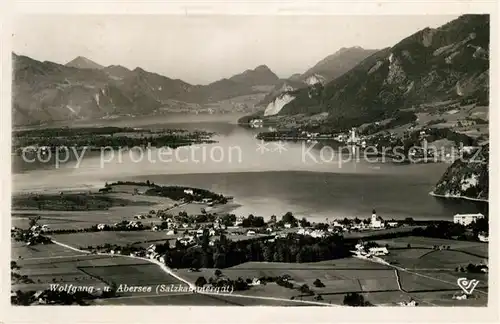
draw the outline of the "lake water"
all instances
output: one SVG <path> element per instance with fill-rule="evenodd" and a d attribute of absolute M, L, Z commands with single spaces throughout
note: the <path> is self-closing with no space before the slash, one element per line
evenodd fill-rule
<path fill-rule="evenodd" d="M 325 149 L 318 143 L 285 143 L 281 146 L 271 143 L 264 145 L 255 138 L 257 131 L 238 126 L 234 122 L 239 116 L 232 115 L 214 116 L 190 116 L 190 122 L 185 122 L 187 116 L 134 118 L 105 121 L 101 125 L 161 128 L 178 128 L 206 130 L 216 132 L 217 143 L 179 149 L 175 151 L 161 153 L 158 149 L 125 151 L 120 154 L 106 150 L 102 152 L 85 152 L 80 164 L 74 156 L 57 166 L 54 156 L 47 162 L 26 163 L 18 156 L 13 156 L 13 191 L 57 190 L 67 188 L 85 188 L 102 187 L 105 182 L 128 179 L 153 181 L 158 184 L 183 185 L 205 188 L 231 196 L 243 206 L 234 211 L 238 215 L 254 214 L 269 217 L 274 214 L 279 216 L 289 211 L 300 217 L 304 216 L 320 220 L 348 217 L 368 218 L 373 208 L 385 219 L 403 219 L 410 216 L 416 219 L 451 219 L 456 212 L 477 212 L 478 204 L 464 201 L 452 201 L 435 198 L 428 194 L 446 169 L 448 164 L 399 164 L 370 161 L 347 154 L 347 150 L 339 151 L 339 144 L 329 143 Z M 66 154 L 62 154 L 60 159 L 64 160 Z"/>

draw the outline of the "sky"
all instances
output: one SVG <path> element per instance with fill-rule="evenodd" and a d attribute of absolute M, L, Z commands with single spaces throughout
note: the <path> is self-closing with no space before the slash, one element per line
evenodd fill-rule
<path fill-rule="evenodd" d="M 83 56 L 103 65 L 122 65 L 131 69 L 138 67 L 176 79 L 180 79 L 193 84 L 206 84 L 265 64 L 280 77 L 285 78 L 295 73 L 302 73 L 322 59 L 343 47 L 360 46 L 367 49 L 381 49 L 395 44 L 402 39 L 426 27 L 436 28 L 458 17 L 456 16 L 421 15 L 409 16 L 238 16 L 146 15 L 141 16 L 129 15 L 116 16 L 104 15 L 42 15 L 30 16 L 19 16 L 14 23 L 13 52 L 42 61 L 51 61 L 64 64 L 78 56 Z"/>

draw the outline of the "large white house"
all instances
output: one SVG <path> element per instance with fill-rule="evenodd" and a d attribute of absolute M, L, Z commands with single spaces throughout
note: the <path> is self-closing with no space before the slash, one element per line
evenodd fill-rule
<path fill-rule="evenodd" d="M 372 255 L 378 256 L 381 255 L 387 255 L 389 252 L 386 247 L 371 247 L 373 248 L 369 248 L 369 253 Z"/>
<path fill-rule="evenodd" d="M 457 223 L 466 226 L 470 224 L 479 219 L 484 218 L 484 215 L 480 213 L 476 213 L 478 214 L 457 214 L 453 216 L 454 223 Z"/>

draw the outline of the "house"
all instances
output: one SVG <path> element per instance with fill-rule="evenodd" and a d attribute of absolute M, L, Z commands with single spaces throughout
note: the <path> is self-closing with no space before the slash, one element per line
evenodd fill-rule
<path fill-rule="evenodd" d="M 315 238 L 320 238 L 325 236 L 325 232 L 320 230 L 315 230 L 311 232 L 310 231 L 309 235 Z"/>
<path fill-rule="evenodd" d="M 470 146 L 465 146 L 460 149 L 460 153 L 472 154 L 473 153 L 478 149 L 478 147 Z"/>
<path fill-rule="evenodd" d="M 210 229 L 209 232 L 209 236 L 213 236 L 216 235 L 216 231 L 214 229 Z"/>
<path fill-rule="evenodd" d="M 454 223 L 457 223 L 466 226 L 470 224 L 479 219 L 484 218 L 484 215 L 480 213 L 476 213 L 478 214 L 458 214 L 454 215 L 453 219 Z"/>
<path fill-rule="evenodd" d="M 182 226 L 183 228 L 187 228 L 189 225 L 187 223 L 183 223 Z"/>
<path fill-rule="evenodd" d="M 396 227 L 398 226 L 398 222 L 396 221 L 388 221 L 390 222 L 386 222 L 386 225 L 389 227 Z"/>
<path fill-rule="evenodd" d="M 455 295 L 454 294 L 453 299 L 459 300 L 463 300 L 467 299 L 467 294 L 463 294 L 459 295 Z"/>
<path fill-rule="evenodd" d="M 483 242 L 487 242 L 489 241 L 489 237 L 488 234 L 484 233 L 479 233 L 478 236 L 479 241 Z"/>
<path fill-rule="evenodd" d="M 192 189 L 184 189 L 184 193 L 189 195 L 193 195 L 194 193 Z"/>
<path fill-rule="evenodd" d="M 104 230 L 106 227 L 106 225 L 104 224 L 98 224 L 97 227 L 98 230 Z"/>
<path fill-rule="evenodd" d="M 260 280 L 257 278 L 253 278 L 252 282 L 248 285 L 252 286 L 256 286 L 261 284 Z"/>
<path fill-rule="evenodd" d="M 247 231 L 246 235 L 248 236 L 252 236 L 256 235 L 256 232 L 252 230 L 248 230 L 250 231 Z"/>
<path fill-rule="evenodd" d="M 166 232 L 166 235 L 174 235 L 177 233 L 173 230 L 170 230 Z"/>
<path fill-rule="evenodd" d="M 196 232 L 197 235 L 199 236 L 203 235 L 204 231 L 203 229 L 198 229 Z"/>
<path fill-rule="evenodd" d="M 373 228 L 385 228 L 384 223 L 382 218 L 376 215 L 376 211 L 374 210 L 373 210 L 370 222 L 370 227 Z"/>
<path fill-rule="evenodd" d="M 373 248 L 369 248 L 369 253 L 372 255 L 378 256 L 381 255 L 385 255 L 389 254 L 389 252 L 386 247 L 371 247 Z"/>
<path fill-rule="evenodd" d="M 292 224 L 288 223 L 286 223 L 285 222 L 284 227 L 289 229 L 290 228 L 292 227 Z"/>
<path fill-rule="evenodd" d="M 160 229 L 158 225 L 154 225 L 152 228 L 152 231 L 159 231 Z"/>
<path fill-rule="evenodd" d="M 408 302 L 406 302 L 404 301 L 399 303 L 400 306 L 407 306 L 411 307 L 416 306 L 418 305 L 416 301 L 412 299 Z"/>
<path fill-rule="evenodd" d="M 32 226 L 30 230 L 33 232 L 38 231 L 42 230 L 41 229 L 41 226 L 37 225 L 33 225 L 35 226 Z"/>

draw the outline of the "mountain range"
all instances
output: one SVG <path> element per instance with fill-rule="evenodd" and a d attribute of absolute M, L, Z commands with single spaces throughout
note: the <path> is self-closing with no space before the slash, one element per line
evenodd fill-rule
<path fill-rule="evenodd" d="M 261 65 L 253 69 L 247 70 L 240 74 L 205 85 L 192 85 L 179 79 L 172 79 L 156 73 L 146 71 L 140 67 L 130 70 L 120 65 L 102 66 L 87 58 L 78 57 L 64 65 L 46 61 L 42 62 L 13 53 L 13 124 L 18 125 L 43 123 L 61 120 L 104 118 L 121 115 L 145 115 L 162 113 L 162 109 L 201 110 L 206 105 L 213 106 L 229 99 L 234 100 L 235 105 L 242 102 L 251 104 L 260 101 L 280 80 L 267 66 Z"/>
<path fill-rule="evenodd" d="M 293 98 L 280 109 L 278 113 L 284 115 L 327 113 L 331 127 L 349 127 L 390 117 L 399 109 L 410 108 L 425 103 L 450 101 L 475 102 L 488 105 L 489 71 L 489 15 L 464 15 L 436 29 L 426 28 L 402 40 L 393 46 L 373 53 L 347 72 L 325 84 L 320 84 L 313 89 L 304 88 L 288 93 Z"/>
<path fill-rule="evenodd" d="M 392 46 L 381 50 L 365 49 L 359 47 L 343 48 L 322 60 L 304 72 L 295 74 L 286 79 L 281 79 L 264 64 L 238 74 L 206 85 L 193 85 L 178 79 L 173 79 L 138 67 L 132 70 L 119 65 L 103 66 L 84 57 L 78 57 L 64 65 L 13 54 L 13 125 L 44 123 L 60 120 L 107 118 L 122 115 L 143 115 L 160 114 L 170 111 L 196 112 L 206 110 L 211 112 L 240 110 L 252 113 L 259 109 L 267 116 L 327 114 L 327 124 L 334 128 L 341 127 L 345 128 L 390 117 L 400 109 L 409 108 L 431 102 L 460 101 L 488 103 L 489 71 L 489 15 L 464 15 L 436 29 L 427 28 L 417 32 Z"/>

